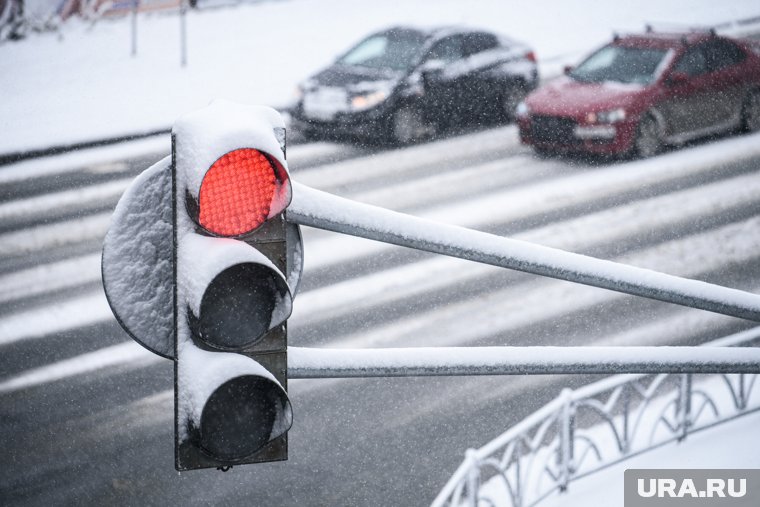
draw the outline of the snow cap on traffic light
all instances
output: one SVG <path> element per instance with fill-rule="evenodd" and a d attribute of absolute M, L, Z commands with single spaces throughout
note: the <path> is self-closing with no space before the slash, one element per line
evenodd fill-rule
<path fill-rule="evenodd" d="M 284 153 L 284 123 L 276 111 L 268 107 L 243 105 L 217 100 L 207 107 L 184 116 L 175 125 L 173 131 L 175 138 L 175 160 L 180 167 L 183 180 L 176 183 L 186 192 L 188 211 L 195 222 L 211 234 L 228 237 L 242 236 L 256 229 L 267 220 L 282 212 L 291 201 L 291 186 Z"/>
<path fill-rule="evenodd" d="M 209 237 L 190 232 L 183 235 L 177 249 L 179 304 L 188 310 L 188 318 L 195 338 L 216 349 L 227 350 L 238 350 L 254 344 L 268 331 L 283 323 L 291 315 L 293 295 L 285 277 L 276 266 L 259 251 L 242 242 L 227 238 Z"/>

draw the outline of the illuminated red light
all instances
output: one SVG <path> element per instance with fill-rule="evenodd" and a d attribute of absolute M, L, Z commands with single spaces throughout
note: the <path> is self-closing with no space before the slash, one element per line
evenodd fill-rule
<path fill-rule="evenodd" d="M 199 199 L 199 224 L 209 232 L 222 236 L 238 236 L 254 230 L 264 223 L 268 217 L 277 187 L 277 180 L 275 168 L 269 158 L 258 150 L 246 148 L 229 152 L 216 161 L 207 172 L 201 184 Z"/>

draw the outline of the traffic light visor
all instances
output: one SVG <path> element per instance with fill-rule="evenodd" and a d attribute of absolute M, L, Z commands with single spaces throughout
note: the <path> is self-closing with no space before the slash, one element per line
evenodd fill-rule
<path fill-rule="evenodd" d="M 289 184 L 286 173 L 275 159 L 261 151 L 249 147 L 230 151 L 215 161 L 202 180 L 199 193 L 198 212 L 198 223 L 205 229 L 215 235 L 227 237 L 241 236 L 256 229 L 272 216 L 280 212 L 277 205 L 282 187 Z"/>
<path fill-rule="evenodd" d="M 187 308 L 187 318 L 192 335 L 208 346 L 218 350 L 240 350 L 257 343 L 266 332 L 280 325 L 290 316 L 292 309 L 292 292 L 284 275 L 263 253 L 244 242 L 228 238 L 210 237 L 190 232 L 181 236 L 177 249 L 178 278 L 181 282 L 178 303 L 181 308 Z"/>
<path fill-rule="evenodd" d="M 198 317 L 190 311 L 191 328 L 199 339 L 215 349 L 228 350 L 239 350 L 258 342 L 266 332 L 285 321 L 290 315 L 292 308 L 292 296 L 283 275 L 268 265 L 249 262 L 231 266 L 217 275 L 208 286 L 201 300 Z"/>
<path fill-rule="evenodd" d="M 213 352 L 199 348 L 190 342 L 184 342 L 178 349 L 180 359 L 177 363 L 176 387 L 177 391 L 177 442 L 186 449 L 188 445 L 199 450 L 210 459 L 226 464 L 248 462 L 254 454 L 286 433 L 293 425 L 293 410 L 286 391 L 280 381 L 258 361 L 241 354 L 225 352 Z M 193 469 L 191 460 L 178 463 L 178 470 Z M 278 370 L 287 368 L 283 356 L 280 363 L 276 362 Z M 183 450 L 179 455 L 189 459 Z"/>
<path fill-rule="evenodd" d="M 211 395 L 204 406 L 200 421 L 199 446 L 214 458 L 232 462 L 245 459 L 291 428 L 292 422 L 292 409 L 286 393 L 277 382 L 266 377 L 254 375 L 246 375 L 230 379 L 218 387 Z"/>

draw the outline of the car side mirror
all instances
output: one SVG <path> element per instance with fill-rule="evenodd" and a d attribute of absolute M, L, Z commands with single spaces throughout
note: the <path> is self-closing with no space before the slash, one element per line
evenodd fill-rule
<path fill-rule="evenodd" d="M 567 75 L 571 73 L 574 68 L 572 65 L 565 65 L 563 68 L 563 74 Z"/>
<path fill-rule="evenodd" d="M 689 77 L 686 73 L 680 72 L 674 72 L 667 78 L 667 84 L 674 87 L 683 85 L 689 81 Z"/>

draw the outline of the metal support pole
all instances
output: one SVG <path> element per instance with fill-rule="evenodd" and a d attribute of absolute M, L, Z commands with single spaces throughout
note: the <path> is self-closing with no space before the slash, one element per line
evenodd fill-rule
<path fill-rule="evenodd" d="M 181 67 L 186 67 L 187 61 L 187 49 L 186 20 L 187 0 L 181 0 L 180 9 L 180 39 L 181 61 Z"/>
<path fill-rule="evenodd" d="M 740 402 L 738 408 L 742 410 L 746 409 L 748 402 L 748 395 L 747 397 L 748 391 L 747 387 L 745 384 L 746 378 L 743 374 L 739 376 L 738 382 L 739 384 L 739 398 Z"/>
<path fill-rule="evenodd" d="M 466 458 L 470 463 L 470 468 L 467 475 L 467 507 L 477 507 L 478 503 L 478 495 L 480 484 L 480 465 L 478 461 L 477 454 L 474 449 L 469 449 L 466 454 Z"/>
<path fill-rule="evenodd" d="M 293 200 L 287 212 L 287 219 L 295 223 L 473 261 L 602 288 L 760 322 L 760 296 L 746 292 L 573 253 L 456 226 L 435 222 L 342 198 L 293 182 Z"/>
<path fill-rule="evenodd" d="M 139 0 L 133 0 L 132 4 L 131 29 L 131 43 L 132 41 L 131 50 L 131 56 L 134 57 L 137 55 L 137 17 L 139 2 Z"/>
<path fill-rule="evenodd" d="M 671 347 L 667 346 L 627 347 L 558 347 L 537 346 L 533 347 L 443 347 L 364 349 L 321 349 L 294 347 L 288 347 L 288 378 L 348 378 L 373 377 L 453 376 L 546 374 L 695 373 L 760 373 L 760 348 L 752 347 L 733 348 L 723 347 Z"/>
<path fill-rule="evenodd" d="M 679 441 L 685 439 L 687 436 L 692 423 L 691 418 L 692 384 L 692 374 L 682 374 L 680 377 L 680 383 L 678 409 L 678 422 L 680 434 Z"/>
<path fill-rule="evenodd" d="M 571 413 L 573 409 L 572 390 L 565 388 L 561 393 L 562 407 L 560 416 L 558 419 L 559 447 L 558 451 L 559 481 L 560 491 L 566 491 L 573 469 L 572 461 L 573 457 L 572 424 L 572 415 Z"/>

